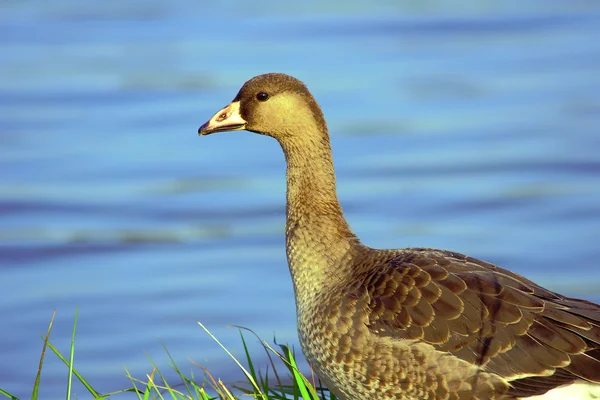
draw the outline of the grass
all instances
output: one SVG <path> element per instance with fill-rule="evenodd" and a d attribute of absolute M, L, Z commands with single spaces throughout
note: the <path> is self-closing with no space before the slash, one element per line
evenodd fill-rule
<path fill-rule="evenodd" d="M 327 389 L 315 383 L 314 376 L 310 379 L 301 374 L 297 367 L 292 350 L 286 345 L 276 344 L 278 351 L 265 341 L 260 341 L 269 358 L 271 373 L 268 366 L 265 373 L 259 373 L 247 348 L 244 331 L 249 332 L 256 337 L 252 331 L 239 327 L 241 340 L 244 348 L 245 358 L 243 363 L 221 344 L 203 324 L 199 323 L 200 327 L 218 343 L 243 373 L 247 382 L 240 386 L 228 386 L 220 380 L 213 377 L 207 369 L 194 363 L 200 373 L 199 381 L 192 370 L 189 375 L 184 374 L 166 348 L 165 349 L 171 362 L 170 368 L 174 370 L 179 378 L 177 382 L 169 382 L 156 364 L 150 358 L 151 372 L 142 378 L 133 377 L 126 369 L 125 372 L 131 383 L 131 387 L 102 394 L 93 388 L 89 381 L 80 374 L 75 367 L 75 341 L 78 315 L 76 311 L 72 332 L 70 349 L 68 356 L 64 356 L 49 340 L 55 318 L 56 310 L 52 316 L 45 336 L 42 336 L 43 345 L 37 373 L 33 385 L 31 399 L 38 400 L 40 380 L 46 355 L 51 352 L 66 364 L 66 399 L 71 400 L 74 378 L 83 384 L 93 399 L 117 398 L 125 393 L 134 393 L 138 400 L 160 399 L 187 400 L 195 399 L 206 400 L 229 400 L 246 399 L 279 400 L 289 399 L 300 400 L 335 400 L 335 396 L 331 395 Z M 19 398 L 0 388 L 0 394 L 11 400 L 19 400 Z M 281 377 L 281 370 L 290 377 L 291 384 L 283 384 Z"/>

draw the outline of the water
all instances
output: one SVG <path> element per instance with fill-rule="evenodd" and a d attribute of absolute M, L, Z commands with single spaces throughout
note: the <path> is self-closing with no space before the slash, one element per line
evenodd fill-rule
<path fill-rule="evenodd" d="M 492 7 L 478 2 L 392 2 L 376 7 L 367 1 L 282 3 L 230 1 L 213 6 L 182 0 L 174 2 L 3 2 L 0 17 L 0 279 L 3 289 L 0 299 L 0 387 L 23 398 L 30 394 L 42 345 L 39 333 L 45 332 L 53 310 L 57 310 L 51 341 L 66 353 L 76 307 L 79 311 L 76 367 L 101 393 L 130 386 L 123 367 L 139 378 L 152 370 L 145 351 L 168 372 L 162 341 L 185 372 L 193 368 L 190 357 L 227 382 L 241 378 L 234 365 L 195 321 L 205 323 L 228 347 L 241 352 L 238 331 L 226 327 L 235 324 L 252 328 L 262 337 L 297 344 L 293 296 L 284 253 L 284 159 L 275 141 L 243 132 L 197 137 L 196 128 L 232 99 L 243 82 L 258 73 L 284 71 L 305 81 L 322 106 L 331 130 L 341 200 L 352 227 L 366 244 L 378 247 L 428 246 L 451 249 L 500 264 L 564 294 L 600 302 L 600 134 L 600 46 L 600 5 L 593 1 L 503 2 Z M 49 353 L 42 376 L 41 399 L 64 396 L 67 370 Z M 85 388 L 75 387 L 78 398 L 87 398 Z"/>

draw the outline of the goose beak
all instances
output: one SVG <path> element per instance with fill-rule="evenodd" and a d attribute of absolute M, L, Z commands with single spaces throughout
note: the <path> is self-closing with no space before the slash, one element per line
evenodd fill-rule
<path fill-rule="evenodd" d="M 220 110 L 204 124 L 198 129 L 198 134 L 201 136 L 219 132 L 239 130 L 245 129 L 247 123 L 240 115 L 240 101 L 234 101 L 227 106 Z"/>

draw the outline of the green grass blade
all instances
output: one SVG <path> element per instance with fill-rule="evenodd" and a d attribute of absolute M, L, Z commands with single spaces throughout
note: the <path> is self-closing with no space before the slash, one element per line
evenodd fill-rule
<path fill-rule="evenodd" d="M 234 361 L 243 372 L 254 388 L 262 399 L 267 400 L 267 395 L 263 394 L 260 388 L 252 376 L 220 341 L 200 322 L 198 323 L 207 333 Z"/>
<path fill-rule="evenodd" d="M 132 377 L 127 368 L 125 368 L 127 378 L 130 379 L 131 382 L 139 400 L 143 400 L 141 394 L 144 394 L 144 400 L 147 400 L 149 393 L 149 384 L 146 384 L 146 387 L 144 391 L 142 391 L 137 387 L 136 383 L 136 379 Z"/>
<path fill-rule="evenodd" d="M 72 386 L 73 368 L 74 359 L 75 339 L 78 315 L 78 309 L 76 306 L 74 322 L 71 341 L 69 361 L 69 370 L 67 388 L 67 394 L 66 399 L 69 400 L 71 399 Z"/>
<path fill-rule="evenodd" d="M 154 387 L 153 388 L 160 397 L 162 399 L 164 399 L 159 389 L 163 389 L 170 394 L 173 400 L 178 400 L 179 395 L 181 399 L 187 397 L 181 392 L 175 389 L 169 385 L 166 379 L 151 357 L 149 354 L 146 354 L 147 358 L 149 359 L 153 366 L 155 371 L 159 376 L 164 386 L 160 386 L 155 383 L 153 377 L 149 376 L 149 379 Z"/>
<path fill-rule="evenodd" d="M 159 375 L 159 376 L 169 393 L 173 396 L 173 394 L 160 371 L 148 353 L 146 353 L 146 356 L 150 361 L 153 366 L 153 369 L 152 374 L 147 376 L 148 378 L 148 382 L 151 388 L 153 388 L 161 399 L 164 400 L 164 399 L 156 382 L 154 378 L 155 373 Z"/>
<path fill-rule="evenodd" d="M 38 396 L 42 368 L 46 350 L 47 348 L 50 333 L 52 329 L 56 313 L 56 309 L 54 309 L 48 328 L 46 335 L 44 338 L 44 342 L 37 373 L 32 394 L 32 400 L 37 400 Z"/>
<path fill-rule="evenodd" d="M 156 370 L 154 367 L 151 373 L 148 378 L 148 382 L 144 393 L 144 400 L 148 400 L 152 391 L 153 386 L 156 390 L 158 389 L 154 386 L 153 385 L 154 377 Z"/>
<path fill-rule="evenodd" d="M 296 363 L 292 353 L 289 347 L 281 345 L 281 346 L 285 353 L 286 357 L 288 361 L 291 365 L 291 372 L 293 373 L 294 379 L 302 395 L 303 399 L 307 400 L 311 400 L 318 399 L 317 393 L 313 391 L 310 395 L 308 390 L 312 389 L 312 385 L 306 385 L 306 379 L 299 371 Z"/>
<path fill-rule="evenodd" d="M 187 378 L 181 371 L 178 367 L 174 359 L 164 343 L 161 342 L 161 343 L 171 362 L 171 368 L 179 375 L 182 380 L 187 391 L 190 396 L 193 392 L 193 391 L 188 384 L 188 380 Z"/>
<path fill-rule="evenodd" d="M 15 396 L 14 396 L 0 388 L 0 394 L 4 395 L 5 396 L 12 400 L 20 400 Z"/>
<path fill-rule="evenodd" d="M 269 373 L 268 364 L 264 375 L 264 379 L 261 379 L 264 393 L 269 393 Z"/>
<path fill-rule="evenodd" d="M 200 365 L 192 360 L 190 360 L 195 366 L 202 370 L 205 375 L 205 381 L 207 381 L 212 388 L 216 391 L 219 399 L 227 399 L 227 393 L 223 391 L 221 385 L 219 385 L 219 381 L 215 380 L 215 379 L 209 371 L 204 367 Z M 216 396 L 215 399 L 217 399 Z"/>
<path fill-rule="evenodd" d="M 250 372 L 250 373 L 255 381 L 255 382 L 259 382 L 258 381 L 255 369 L 245 340 L 242 333 L 241 328 L 239 331 L 242 342 L 248 365 Z"/>
<path fill-rule="evenodd" d="M 315 389 L 308 380 L 307 378 L 302 375 L 298 368 L 296 363 L 292 352 L 288 346 L 282 345 L 278 346 L 283 350 L 285 358 L 282 359 L 290 371 L 291 372 L 304 400 L 318 400 L 319 397 Z M 281 358 L 281 355 L 269 346 L 266 342 L 265 345 Z"/>
<path fill-rule="evenodd" d="M 94 390 L 92 386 L 86 381 L 74 367 L 72 370 L 73 373 L 78 379 L 95 398 L 102 397 L 96 390 Z M 69 361 L 67 361 L 65 357 L 60 353 L 56 347 L 49 342 L 47 342 L 48 347 L 65 363 L 65 365 L 69 366 Z"/>
<path fill-rule="evenodd" d="M 194 388 L 194 395 L 200 399 L 203 400 L 212 400 L 212 399 L 206 392 L 204 388 L 199 386 L 196 384 L 194 375 L 192 370 L 190 378 L 183 375 L 182 376 L 182 377 L 190 386 Z M 190 393 L 190 397 L 192 395 L 191 391 Z"/>
<path fill-rule="evenodd" d="M 204 390 L 200 390 L 198 393 L 198 394 L 202 400 L 212 400 L 213 398 L 208 395 Z"/>
<path fill-rule="evenodd" d="M 247 331 L 254 335 L 255 337 L 262 346 L 268 359 L 269 359 L 269 362 L 272 367 L 272 371 L 276 379 L 278 387 L 279 386 L 283 386 L 281 381 L 277 372 L 277 370 L 272 357 L 270 349 L 264 345 L 264 344 L 260 337 L 252 330 L 248 328 L 241 326 L 235 325 L 233 326 L 238 328 L 238 329 Z M 275 338 L 274 336 L 274 340 L 275 342 Z M 267 393 L 267 391 L 264 392 Z"/>
<path fill-rule="evenodd" d="M 164 400 L 159 387 L 157 387 L 154 378 L 155 373 L 157 370 L 155 365 L 151 374 L 152 375 L 147 375 L 148 380 L 147 387 L 146 391 L 144 395 L 144 400 L 148 400 L 151 392 L 154 390 L 161 400 Z"/>

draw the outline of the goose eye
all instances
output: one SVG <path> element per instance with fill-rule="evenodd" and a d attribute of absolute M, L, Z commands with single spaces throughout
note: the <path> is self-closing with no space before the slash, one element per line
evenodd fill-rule
<path fill-rule="evenodd" d="M 256 99 L 259 101 L 263 102 L 267 100 L 268 100 L 269 96 L 266 92 L 260 92 L 256 95 Z"/>

